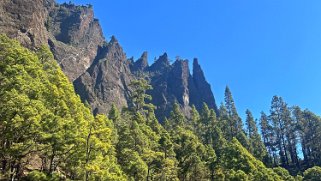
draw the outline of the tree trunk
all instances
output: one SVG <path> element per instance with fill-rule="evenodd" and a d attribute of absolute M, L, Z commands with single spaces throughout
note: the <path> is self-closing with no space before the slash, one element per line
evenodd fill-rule
<path fill-rule="evenodd" d="M 49 173 L 50 174 L 52 174 L 53 170 L 53 166 L 54 162 L 53 164 L 55 156 L 55 152 L 54 150 L 50 159 Z"/>
<path fill-rule="evenodd" d="M 149 181 L 150 173 L 150 168 L 148 166 L 148 168 L 147 181 Z"/>
<path fill-rule="evenodd" d="M 90 142 L 92 127 L 90 127 L 89 133 L 86 140 L 86 165 L 89 163 L 90 151 L 91 153 L 90 148 Z M 86 169 L 85 178 L 85 180 L 88 181 L 89 177 L 89 173 Z"/>
<path fill-rule="evenodd" d="M 16 172 L 15 165 L 14 163 L 11 164 L 10 173 L 10 180 L 13 181 L 15 180 L 15 176 Z"/>

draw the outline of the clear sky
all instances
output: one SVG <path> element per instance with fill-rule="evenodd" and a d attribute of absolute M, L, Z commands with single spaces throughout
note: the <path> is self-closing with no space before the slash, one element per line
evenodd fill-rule
<path fill-rule="evenodd" d="M 153 63 L 154 59 L 166 51 L 172 60 L 177 56 L 191 61 L 196 56 L 206 75 L 207 79 L 211 85 L 218 105 L 224 100 L 224 89 L 227 84 L 231 89 L 239 114 L 244 118 L 246 109 L 249 108 L 257 119 L 261 111 L 268 112 L 273 95 L 282 96 L 289 105 L 298 105 L 303 108 L 307 108 L 321 116 L 321 0 L 304 1 L 300 0 L 112 0 L 72 0 L 71 2 L 78 4 L 93 4 L 95 16 L 100 20 L 105 36 L 109 40 L 111 35 L 115 35 L 124 49 L 128 57 L 138 58 L 145 50 L 149 52 L 149 62 Z M 57 2 L 66 2 L 61 0 Z"/>

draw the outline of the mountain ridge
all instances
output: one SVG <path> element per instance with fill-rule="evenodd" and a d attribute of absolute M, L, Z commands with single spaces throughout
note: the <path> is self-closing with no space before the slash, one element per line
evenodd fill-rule
<path fill-rule="evenodd" d="M 112 36 L 109 42 L 105 39 L 98 19 L 95 18 L 93 8 L 89 5 L 84 6 L 67 3 L 59 4 L 52 0 L 40 0 L 32 1 L 33 6 L 28 6 L 30 0 L 18 0 L 13 2 L 7 0 L 0 2 L 2 8 L 0 16 L 0 30 L 9 37 L 17 39 L 24 46 L 30 49 L 36 49 L 46 43 L 50 48 L 53 54 L 63 71 L 74 85 L 76 91 L 80 96 L 83 102 L 87 102 L 91 107 L 94 113 L 107 113 L 113 103 L 119 108 L 126 107 L 129 101 L 128 97 L 131 91 L 128 87 L 130 81 L 139 78 L 144 78 L 149 80 L 154 89 L 150 92 L 155 99 L 151 101 L 156 107 L 156 116 L 162 120 L 168 116 L 173 104 L 176 102 L 180 104 L 181 110 L 188 116 L 192 105 L 195 105 L 197 109 L 201 108 L 204 102 L 218 113 L 215 99 L 210 86 L 206 80 L 203 71 L 198 63 L 194 61 L 194 70 L 192 74 L 189 69 L 189 66 L 186 60 L 177 60 L 171 65 L 167 53 L 160 56 L 155 62 L 150 65 L 148 63 L 148 52 L 143 52 L 141 57 L 136 61 L 128 59 L 124 51 L 115 36 Z M 26 7 L 24 11 L 18 11 L 22 7 Z"/>

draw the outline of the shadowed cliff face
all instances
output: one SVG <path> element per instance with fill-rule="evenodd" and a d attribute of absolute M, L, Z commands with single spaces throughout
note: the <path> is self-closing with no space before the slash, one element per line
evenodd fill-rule
<path fill-rule="evenodd" d="M 133 78 L 129 66 L 126 56 L 122 49 L 117 40 L 113 37 L 111 41 L 104 47 L 99 51 L 99 55 L 92 64 L 87 71 L 74 81 L 75 90 L 81 97 L 84 102 L 88 102 L 91 106 L 94 113 L 101 113 L 106 114 L 111 107 L 112 103 L 113 103 L 120 108 L 128 105 L 127 103 L 129 92 L 128 86 Z"/>
<path fill-rule="evenodd" d="M 98 20 L 94 19 L 93 9 L 85 6 L 77 6 L 65 4 L 64 5 L 56 6 L 50 9 L 47 23 L 47 27 L 50 33 L 49 46 L 50 44 L 51 49 L 62 68 L 72 82 L 87 70 L 97 55 L 98 50 L 104 43 L 104 39 L 101 28 L 99 24 Z"/>
<path fill-rule="evenodd" d="M 133 60 L 129 61 L 121 46 L 114 36 L 108 43 L 104 37 L 99 22 L 94 17 L 93 9 L 88 6 L 78 6 L 70 4 L 58 4 L 53 0 L 0 0 L 0 32 L 18 40 L 25 46 L 31 49 L 35 49 L 45 44 L 49 45 L 57 61 L 60 65 L 63 71 L 74 84 L 75 90 L 80 96 L 83 102 L 87 102 L 91 106 L 94 113 L 107 113 L 113 102 L 120 108 L 128 105 L 130 90 L 128 86 L 131 80 L 143 77 L 149 80 L 154 89 L 148 92 L 153 96 L 152 102 L 157 108 L 156 113 L 157 117 L 161 120 L 170 113 L 172 106 L 175 102 L 179 103 L 183 112 L 188 116 L 192 104 L 200 109 L 204 102 L 217 111 L 214 97 L 210 86 L 205 79 L 204 74 L 196 58 L 193 64 L 193 74 L 191 75 L 187 60 L 178 60 L 171 64 L 166 53 L 159 57 L 152 65 L 148 66 L 148 61 L 147 52 L 144 52 L 140 58 L 136 61 Z"/>
<path fill-rule="evenodd" d="M 207 82 L 202 69 L 198 62 L 198 59 L 195 58 L 193 61 L 193 78 L 194 79 L 190 80 L 194 82 L 190 84 L 194 84 L 195 89 L 191 88 L 191 101 L 195 106 L 197 109 L 201 109 L 203 105 L 204 101 L 210 108 L 213 108 L 216 112 L 218 115 L 218 110 L 216 105 L 214 96 L 209 83 Z"/>
<path fill-rule="evenodd" d="M 164 116 L 168 116 L 175 102 L 179 103 L 181 109 L 185 115 L 189 116 L 191 110 L 191 106 L 194 105 L 200 110 L 205 102 L 208 106 L 218 112 L 216 106 L 214 97 L 210 86 L 207 82 L 205 78 L 202 70 L 196 59 L 194 60 L 193 69 L 193 75 L 190 74 L 189 64 L 187 60 L 176 60 L 171 66 L 166 53 L 158 58 L 150 67 L 145 69 L 145 76 L 147 74 L 154 89 L 149 92 L 153 98 L 152 103 L 157 106 L 156 114 L 159 119 L 163 121 Z"/>

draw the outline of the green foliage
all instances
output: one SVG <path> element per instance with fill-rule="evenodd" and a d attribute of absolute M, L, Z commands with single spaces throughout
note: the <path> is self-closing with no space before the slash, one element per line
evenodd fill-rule
<path fill-rule="evenodd" d="M 295 181 L 295 179 L 291 176 L 287 170 L 281 167 L 276 167 L 272 169 L 274 170 L 273 171 L 280 176 L 282 180 L 291 181 Z"/>
<path fill-rule="evenodd" d="M 86 142 L 86 164 L 85 169 L 86 173 L 85 174 L 86 180 L 101 180 L 105 179 L 110 180 L 125 180 L 125 177 L 122 172 L 120 168 L 117 164 L 116 158 L 114 157 L 115 153 L 114 149 L 112 145 L 112 127 L 110 122 L 105 116 L 101 115 L 97 115 L 95 119 L 90 123 L 89 127 L 89 131 Z"/>
<path fill-rule="evenodd" d="M 306 181 L 319 181 L 321 177 L 321 167 L 315 166 L 315 167 L 307 169 L 304 173 L 304 177 L 303 180 Z"/>
<path fill-rule="evenodd" d="M 121 153 L 121 157 L 122 159 L 121 164 L 122 162 L 122 167 L 129 177 L 130 178 L 134 180 L 143 180 L 146 178 L 147 178 L 148 167 L 146 163 L 145 163 L 137 152 L 133 150 L 128 149 L 124 149 Z"/>
<path fill-rule="evenodd" d="M 85 178 L 86 172 L 90 166 L 91 175 L 102 175 L 99 170 L 103 167 L 106 172 L 107 168 L 102 165 L 104 164 L 96 163 L 100 160 L 106 165 L 108 159 L 108 168 L 113 167 L 110 160 L 116 160 L 113 157 L 112 146 L 110 142 L 110 132 L 109 124 L 102 124 L 104 121 L 97 116 L 96 121 L 88 108 L 82 104 L 78 96 L 76 95 L 72 86 L 55 61 L 50 51 L 47 47 L 41 47 L 35 54 L 22 47 L 16 42 L 11 40 L 1 34 L 0 39 L 0 100 L 0 130 L 2 134 L 0 138 L 0 155 L 2 171 L 6 177 L 13 180 L 22 176 L 22 171 L 31 166 L 38 165 L 37 169 L 48 174 L 42 174 L 35 172 L 30 173 L 30 179 L 45 179 L 45 176 L 54 178 L 55 173 L 58 169 L 71 178 L 76 179 L 81 179 Z M 107 178 L 111 175 L 121 175 L 121 171 L 116 166 L 103 178 Z M 95 151 L 88 154 L 86 150 L 88 146 Z M 37 157 L 36 164 L 30 162 L 32 157 Z M 91 133 L 90 142 L 87 139 Z M 97 167 L 93 165 L 100 165 Z"/>
<path fill-rule="evenodd" d="M 247 181 L 249 180 L 247 174 L 245 173 L 241 170 L 233 171 L 235 170 L 230 170 L 226 175 L 226 180 L 231 181 Z"/>
<path fill-rule="evenodd" d="M 133 80 L 129 85 L 132 89 L 133 90 L 130 97 L 131 103 L 131 104 L 130 108 L 135 112 L 142 111 L 147 108 L 148 109 L 154 109 L 154 107 L 152 104 L 148 103 L 146 103 L 146 101 L 150 101 L 152 98 L 150 95 L 146 94 L 146 91 L 152 89 L 152 88 L 145 79 L 140 79 L 138 80 Z"/>
<path fill-rule="evenodd" d="M 38 171 L 33 171 L 29 173 L 25 179 L 25 180 L 30 181 L 58 181 L 64 179 L 62 178 L 56 173 L 51 174 L 53 175 L 46 175 L 45 173 Z"/>
<path fill-rule="evenodd" d="M 37 171 L 31 171 L 33 172 L 29 173 L 26 179 L 26 180 L 33 181 L 45 181 L 49 180 L 49 179 L 45 173 Z"/>
<path fill-rule="evenodd" d="M 224 155 L 223 156 L 220 160 L 221 164 L 225 169 L 230 170 L 239 170 L 243 172 L 247 175 L 249 180 L 281 180 L 281 179 L 277 174 L 273 172 L 273 170 L 266 168 L 262 162 L 256 159 L 239 143 L 237 139 L 233 139 L 231 143 L 228 145 L 224 151 Z"/>
<path fill-rule="evenodd" d="M 242 123 L 241 119 L 238 114 L 236 108 L 232 94 L 228 86 L 227 86 L 225 90 L 225 94 L 224 98 L 225 102 L 225 106 L 227 113 L 227 120 L 226 118 L 227 124 L 227 129 L 226 131 L 228 140 L 232 140 L 232 138 L 237 136 L 240 131 L 241 133 L 242 129 Z"/>
<path fill-rule="evenodd" d="M 246 121 L 247 129 L 247 133 L 249 142 L 248 151 L 252 154 L 258 159 L 262 161 L 266 156 L 267 155 L 265 146 L 261 139 L 261 137 L 259 133 L 255 122 L 251 112 L 248 109 L 246 112 L 247 116 Z"/>

